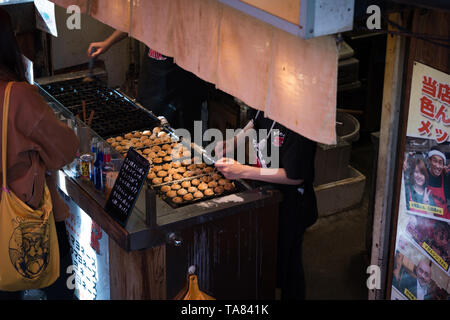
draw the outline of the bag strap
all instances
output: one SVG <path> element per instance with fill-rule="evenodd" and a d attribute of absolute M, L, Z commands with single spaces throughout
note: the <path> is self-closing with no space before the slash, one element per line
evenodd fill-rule
<path fill-rule="evenodd" d="M 3 179 L 2 184 L 2 188 L 3 192 L 10 192 L 7 188 L 6 178 L 7 174 L 7 136 L 8 116 L 9 110 L 10 96 L 11 88 L 14 82 L 9 82 L 6 87 L 3 106 L 3 112 L 2 135 L 2 167 L 3 171 L 2 176 Z"/>

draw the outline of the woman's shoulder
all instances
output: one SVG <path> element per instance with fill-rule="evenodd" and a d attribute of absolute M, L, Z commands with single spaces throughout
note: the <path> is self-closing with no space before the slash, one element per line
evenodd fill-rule
<path fill-rule="evenodd" d="M 42 96 L 38 92 L 37 87 L 26 82 L 15 82 L 11 89 L 11 104 L 23 104 L 27 105 L 32 106 L 34 110 L 44 109 L 49 108 Z"/>

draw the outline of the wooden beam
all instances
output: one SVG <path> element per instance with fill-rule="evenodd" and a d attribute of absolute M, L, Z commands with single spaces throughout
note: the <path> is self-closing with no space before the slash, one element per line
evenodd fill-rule
<path fill-rule="evenodd" d="M 369 300 L 380 299 L 384 299 L 385 295 L 385 288 L 388 258 L 390 223 L 390 217 L 392 205 L 392 196 L 395 185 L 394 176 L 395 165 L 397 154 L 398 132 L 399 116 L 401 107 L 405 49 L 405 39 L 396 35 L 389 35 L 387 40 L 385 74 L 384 83 L 380 135 L 379 151 L 376 182 L 375 199 L 375 206 L 374 210 L 371 261 L 371 265 L 379 266 L 381 271 L 381 281 L 382 287 L 378 290 L 374 289 L 369 291 Z M 401 25 L 402 21 L 400 14 L 395 13 L 389 15 L 389 19 Z"/>

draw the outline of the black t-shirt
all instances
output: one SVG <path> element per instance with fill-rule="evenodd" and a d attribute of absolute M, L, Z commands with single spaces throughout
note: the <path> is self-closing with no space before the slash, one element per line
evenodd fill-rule
<path fill-rule="evenodd" d="M 312 185 L 314 180 L 314 163 L 317 144 L 310 140 L 290 130 L 278 123 L 274 123 L 274 121 L 264 117 L 264 112 L 251 111 L 250 116 L 254 122 L 254 128 L 257 133 L 257 141 L 266 138 L 270 131 L 270 135 L 264 148 L 260 154 L 268 156 L 265 162 L 268 168 L 284 168 L 288 178 L 295 180 L 299 179 L 303 180 L 303 185 Z M 276 153 L 275 148 L 278 148 L 279 158 L 278 164 L 271 159 Z M 298 188 L 298 186 L 280 186 L 283 188 L 287 188 L 291 187 Z M 258 131 L 261 129 L 267 130 L 267 134 Z"/>

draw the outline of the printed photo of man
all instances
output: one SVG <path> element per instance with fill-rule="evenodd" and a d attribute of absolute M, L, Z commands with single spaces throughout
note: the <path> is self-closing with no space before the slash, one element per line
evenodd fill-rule
<path fill-rule="evenodd" d="M 447 198 L 450 198 L 450 176 L 448 172 L 447 162 L 445 154 L 436 147 L 433 147 L 428 153 L 428 164 L 429 176 L 428 189 L 433 200 L 437 207 L 442 208 L 442 213 L 438 215 L 442 218 L 446 219 L 450 219 L 450 211 L 448 207 Z"/>

